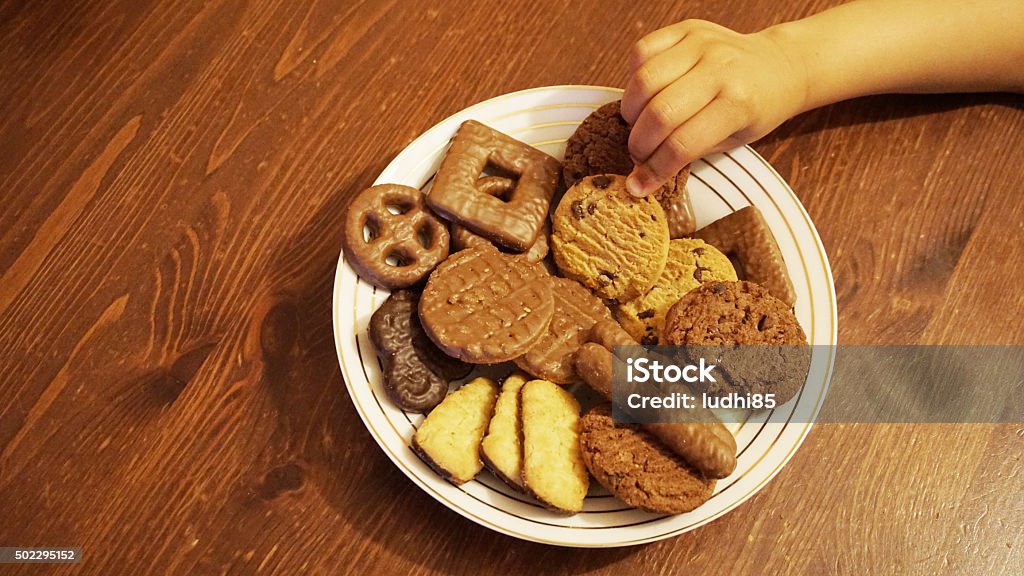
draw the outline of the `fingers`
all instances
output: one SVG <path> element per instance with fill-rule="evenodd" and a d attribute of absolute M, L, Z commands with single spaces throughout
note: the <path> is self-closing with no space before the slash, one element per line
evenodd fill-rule
<path fill-rule="evenodd" d="M 633 47 L 629 57 L 630 70 L 634 71 L 649 59 L 673 46 L 683 39 L 692 27 L 692 21 L 683 21 L 657 30 L 648 34 L 639 40 Z"/>
<path fill-rule="evenodd" d="M 700 51 L 693 46 L 694 42 L 684 39 L 677 44 L 645 61 L 640 67 L 636 69 L 628 81 L 622 98 L 621 113 L 625 120 L 631 124 L 635 124 L 641 112 L 655 96 L 678 79 L 688 73 L 699 63 Z"/>
<path fill-rule="evenodd" d="M 633 125 L 628 142 L 630 155 L 636 163 L 642 163 L 681 125 L 707 106 L 717 95 L 720 84 L 709 71 L 698 66 L 691 72 L 679 78 L 652 98 L 642 110 Z"/>
<path fill-rule="evenodd" d="M 656 190 L 670 178 L 675 176 L 683 166 L 697 159 L 712 153 L 728 149 L 738 144 L 731 136 L 743 128 L 742 116 L 736 114 L 733 106 L 729 101 L 722 99 L 715 99 L 702 110 L 671 133 L 643 163 L 637 165 L 627 179 L 627 188 L 632 195 L 640 197 L 648 195 Z"/>

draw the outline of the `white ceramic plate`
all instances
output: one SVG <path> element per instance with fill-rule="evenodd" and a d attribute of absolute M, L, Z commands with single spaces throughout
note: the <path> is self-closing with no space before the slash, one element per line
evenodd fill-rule
<path fill-rule="evenodd" d="M 371 315 L 388 294 L 360 280 L 341 256 L 337 269 L 333 297 L 333 324 L 340 365 L 348 393 L 367 428 L 391 460 L 422 489 L 443 504 L 483 526 L 521 539 L 566 546 L 597 547 L 639 544 L 682 534 L 727 513 L 761 489 L 790 459 L 811 427 L 810 422 L 824 400 L 832 365 L 831 345 L 815 347 L 810 376 L 800 396 L 786 405 L 730 426 L 737 438 L 739 453 L 737 470 L 719 483 L 710 501 L 690 513 L 668 516 L 631 510 L 595 484 L 581 513 L 566 517 L 545 510 L 528 497 L 516 493 L 485 471 L 478 479 L 458 488 L 441 479 L 410 450 L 409 444 L 422 416 L 395 409 L 384 394 L 377 357 L 365 331 Z M 696 162 L 688 186 L 700 227 L 742 206 L 753 204 L 761 210 L 776 237 L 798 295 L 796 313 L 812 344 L 836 344 L 836 308 L 832 274 L 819 236 L 797 197 L 766 161 L 746 146 Z M 584 118 L 602 104 L 620 98 L 619 89 L 585 86 L 557 86 L 526 90 L 496 97 L 468 108 L 440 122 L 406 147 L 377 178 L 376 183 L 396 183 L 421 188 L 430 183 L 451 137 L 462 122 L 473 118 L 562 159 L 565 142 Z"/>

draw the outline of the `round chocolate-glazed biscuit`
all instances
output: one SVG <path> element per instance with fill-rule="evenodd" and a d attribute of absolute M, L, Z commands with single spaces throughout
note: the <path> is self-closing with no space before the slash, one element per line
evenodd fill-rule
<path fill-rule="evenodd" d="M 557 267 L 561 273 L 580 282 L 601 297 L 618 303 L 628 301 L 647 292 L 665 267 L 669 248 L 669 233 L 663 209 L 653 198 L 634 198 L 625 188 L 625 177 L 616 175 L 598 175 L 585 178 L 567 191 L 559 202 L 552 220 L 552 250 Z"/>
<path fill-rule="evenodd" d="M 738 394 L 773 394 L 776 404 L 784 404 L 796 394 L 806 380 L 810 359 L 810 351 L 804 331 L 789 306 L 769 293 L 763 286 L 747 281 L 708 282 L 690 291 L 669 309 L 664 325 L 663 344 L 701 347 L 698 351 L 701 356 L 710 356 L 727 377 L 704 385 L 703 391 L 713 395 Z"/>
<path fill-rule="evenodd" d="M 533 376 L 559 384 L 569 384 L 578 380 L 573 361 L 575 353 L 588 337 L 592 326 L 600 320 L 611 320 L 611 316 L 606 306 L 588 290 L 577 282 L 571 279 L 552 277 L 550 281 L 554 300 L 554 314 L 546 332 L 527 353 L 514 360 L 517 366 Z"/>
<path fill-rule="evenodd" d="M 620 101 L 614 101 L 602 106 L 586 117 L 566 143 L 565 156 L 562 165 L 563 179 L 567 188 L 573 186 L 585 177 L 598 174 L 613 174 L 628 176 L 635 166 L 627 148 L 631 127 L 620 114 Z M 690 173 L 691 166 L 687 165 L 655 192 L 654 197 L 663 205 L 673 239 L 694 232 L 696 222 L 690 200 L 685 187 Z"/>
<path fill-rule="evenodd" d="M 439 266 L 429 277 L 419 305 L 420 318 L 428 336 L 443 351 L 464 361 L 479 364 L 493 364 L 511 360 L 527 352 L 545 332 L 552 317 L 554 306 L 550 285 L 546 280 L 547 273 L 540 264 L 529 262 L 523 258 L 502 253 L 492 246 L 481 246 L 456 253 Z"/>
<path fill-rule="evenodd" d="M 415 188 L 394 184 L 372 186 L 358 194 L 346 210 L 343 239 L 343 248 L 346 262 L 366 281 L 389 290 L 409 287 L 422 281 L 449 254 L 449 234 L 443 222 L 426 207 L 422 193 Z"/>
<path fill-rule="evenodd" d="M 456 251 L 492 243 L 484 237 L 473 232 L 459 224 L 452 223 L 450 232 L 452 250 Z M 478 179 L 477 186 L 481 193 L 500 197 L 505 195 L 515 188 L 514 179 L 498 176 L 488 176 Z M 532 262 L 539 262 L 547 256 L 549 249 L 550 223 L 545 219 L 541 233 L 528 251 L 522 253 L 526 259 Z M 501 246 L 497 246 L 500 250 L 512 253 L 508 249 Z"/>
<path fill-rule="evenodd" d="M 580 420 L 580 446 L 586 467 L 598 482 L 626 504 L 648 511 L 669 514 L 685 513 L 696 508 L 708 500 L 713 493 L 716 482 L 703 476 L 651 435 L 636 425 L 617 425 L 613 422 L 610 404 L 600 404 L 588 411 Z"/>
<path fill-rule="evenodd" d="M 385 389 L 394 403 L 404 410 L 425 413 L 442 401 L 447 393 L 449 381 L 466 376 L 472 367 L 444 354 L 427 337 L 418 318 L 419 295 L 414 291 L 402 290 L 391 294 L 371 317 L 368 330 L 370 338 L 382 360 Z"/>

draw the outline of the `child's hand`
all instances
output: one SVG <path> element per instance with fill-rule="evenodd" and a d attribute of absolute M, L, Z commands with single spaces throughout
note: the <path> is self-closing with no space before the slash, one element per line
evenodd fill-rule
<path fill-rule="evenodd" d="M 657 189 L 685 165 L 701 157 L 756 140 L 802 110 L 806 100 L 807 76 L 798 56 L 788 54 L 784 44 L 773 37 L 771 29 L 746 36 L 706 21 L 687 20 L 656 31 L 644 37 L 634 47 L 630 64 L 633 71 L 622 99 L 621 113 L 633 126 L 628 147 L 636 165 L 627 182 L 630 193 L 643 197 Z"/>

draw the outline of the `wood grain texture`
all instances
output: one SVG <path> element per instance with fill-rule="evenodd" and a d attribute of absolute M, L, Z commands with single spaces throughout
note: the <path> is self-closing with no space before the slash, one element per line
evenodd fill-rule
<path fill-rule="evenodd" d="M 569 550 L 522 542 L 483 529 L 436 503 L 393 467 L 362 426 L 340 378 L 332 340 L 330 297 L 345 205 L 415 136 L 454 111 L 497 94 L 548 84 L 624 85 L 627 48 L 646 32 L 683 18 L 699 16 L 746 32 L 818 11 L 832 2 L 607 2 L 561 3 L 229 0 L 210 1 L 0 2 L 0 397 L 0 545 L 79 545 L 85 548 L 85 564 L 52 568 L 54 573 L 476 573 L 496 568 L 511 573 L 1024 573 L 1024 506 L 1020 498 L 1024 432 L 1019 425 L 820 425 L 772 483 L 741 507 L 704 528 L 668 541 L 626 549 Z M 797 117 L 755 146 L 793 186 L 816 223 L 835 269 L 841 343 L 1024 343 L 1024 207 L 1020 158 L 1024 157 L 1024 101 L 1017 96 L 883 96 L 838 104 Z M 41 568 L 21 565 L 4 573 L 40 574 Z"/>

